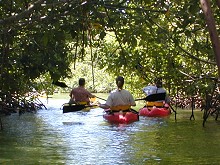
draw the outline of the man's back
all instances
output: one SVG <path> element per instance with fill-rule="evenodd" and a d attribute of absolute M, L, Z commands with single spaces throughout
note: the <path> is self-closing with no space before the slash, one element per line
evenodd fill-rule
<path fill-rule="evenodd" d="M 73 93 L 76 102 L 89 102 L 90 101 L 89 98 L 89 92 L 84 88 L 79 86 L 79 87 L 73 89 L 71 93 L 72 95 Z"/>

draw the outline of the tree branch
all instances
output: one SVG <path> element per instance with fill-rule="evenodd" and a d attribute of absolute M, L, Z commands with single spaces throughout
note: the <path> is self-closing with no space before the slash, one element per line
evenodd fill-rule
<path fill-rule="evenodd" d="M 220 0 L 216 0 L 217 5 L 220 10 Z"/>
<path fill-rule="evenodd" d="M 26 16 L 30 15 L 34 10 L 42 4 L 44 3 L 44 0 L 38 0 L 31 5 L 30 6 L 28 9 L 22 12 L 17 15 L 11 16 L 3 20 L 0 20 L 0 24 L 5 24 L 3 25 L 8 24 L 14 23 L 14 22 L 19 20 L 25 17 Z"/>
<path fill-rule="evenodd" d="M 215 22 L 213 14 L 211 8 L 210 1 L 208 0 L 200 0 L 201 6 L 202 9 L 204 14 L 207 26 L 209 31 L 211 42 L 212 42 L 213 50 L 215 54 L 216 61 L 218 69 L 218 74 L 220 78 L 220 49 L 219 51 L 220 45 L 220 40 L 219 40 L 217 31 Z"/>
<path fill-rule="evenodd" d="M 205 63 L 212 64 L 216 65 L 216 63 L 211 61 L 207 61 L 199 58 L 193 55 L 187 51 L 179 45 L 178 44 L 178 48 L 179 48 L 185 53 L 186 53 L 187 56 L 191 58 Z"/>

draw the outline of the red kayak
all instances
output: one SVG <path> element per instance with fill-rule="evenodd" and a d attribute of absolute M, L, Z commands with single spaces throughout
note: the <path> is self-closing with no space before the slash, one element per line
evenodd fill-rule
<path fill-rule="evenodd" d="M 129 112 L 131 111 L 127 112 L 116 112 L 112 113 L 106 112 L 107 113 L 103 115 L 103 118 L 108 121 L 108 122 L 117 124 L 121 124 L 125 123 L 126 124 L 134 122 L 139 120 L 139 115 L 136 111 L 132 112 L 133 111 Z"/>
<path fill-rule="evenodd" d="M 161 108 L 155 107 L 151 108 L 153 107 L 150 108 L 144 107 L 139 110 L 139 115 L 141 116 L 156 117 L 163 117 L 168 116 L 171 114 L 171 110 L 170 112 L 169 108 L 164 108 L 166 107 Z"/>

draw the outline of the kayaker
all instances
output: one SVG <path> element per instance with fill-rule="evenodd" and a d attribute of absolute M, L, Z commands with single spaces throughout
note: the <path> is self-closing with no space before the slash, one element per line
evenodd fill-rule
<path fill-rule="evenodd" d="M 101 104 L 98 106 L 104 109 L 110 109 L 112 111 L 122 111 L 129 110 L 131 106 L 136 106 L 135 100 L 134 99 L 131 93 L 127 90 L 123 89 L 124 82 L 124 78 L 122 76 L 118 76 L 116 79 L 116 81 L 117 89 L 113 90 L 108 97 L 106 102 L 105 104 Z"/>
<path fill-rule="evenodd" d="M 85 80 L 84 78 L 80 78 L 78 84 L 79 82 L 79 86 L 75 88 L 72 89 L 69 95 L 70 96 L 70 100 L 69 103 L 71 104 L 75 104 L 73 103 L 78 104 L 89 105 L 90 103 L 90 98 L 95 98 L 96 96 L 92 94 L 86 89 L 85 88 Z"/>
<path fill-rule="evenodd" d="M 170 103 L 170 99 L 168 95 L 166 90 L 162 87 L 162 78 L 158 77 L 160 78 L 155 78 L 154 85 L 150 85 L 143 88 L 143 91 L 146 95 L 147 96 L 154 94 L 161 93 L 165 93 L 166 95 L 165 99 L 163 100 L 155 100 L 155 102 L 149 102 L 148 101 L 147 106 L 162 106 L 166 103 L 168 104 Z"/>

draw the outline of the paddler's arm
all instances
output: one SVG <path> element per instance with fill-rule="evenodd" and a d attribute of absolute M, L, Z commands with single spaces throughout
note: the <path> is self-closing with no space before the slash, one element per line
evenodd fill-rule
<path fill-rule="evenodd" d="M 87 90 L 88 94 L 88 97 L 91 98 L 95 98 L 96 96 L 91 93 Z"/>
<path fill-rule="evenodd" d="M 70 98 L 74 100 L 75 100 L 74 93 L 73 95 L 73 90 L 71 90 L 71 92 L 69 94 Z"/>
<path fill-rule="evenodd" d="M 132 103 L 132 104 L 129 105 L 131 106 L 136 106 L 136 103 Z"/>
<path fill-rule="evenodd" d="M 96 98 L 96 96 L 91 94 L 90 98 Z"/>
<path fill-rule="evenodd" d="M 131 106 L 136 106 L 136 103 L 132 95 L 131 94 L 130 105 Z"/>
<path fill-rule="evenodd" d="M 99 107 L 105 109 L 109 109 L 111 107 L 112 103 L 111 94 L 110 94 L 107 99 L 105 103 L 103 104 L 99 104 Z"/>

